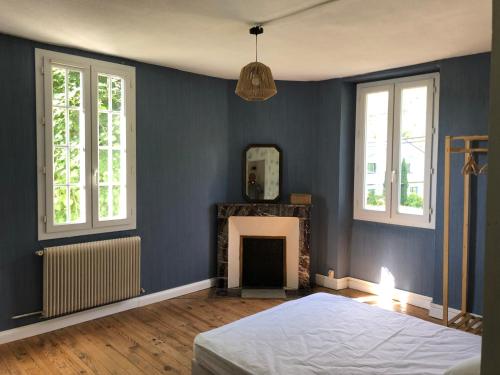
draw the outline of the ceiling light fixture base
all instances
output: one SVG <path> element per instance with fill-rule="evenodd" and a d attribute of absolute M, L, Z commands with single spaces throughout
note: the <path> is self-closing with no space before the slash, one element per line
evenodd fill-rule
<path fill-rule="evenodd" d="M 258 35 L 263 34 L 264 30 L 262 26 L 260 25 L 256 25 L 249 29 L 249 33 L 253 35 Z"/>

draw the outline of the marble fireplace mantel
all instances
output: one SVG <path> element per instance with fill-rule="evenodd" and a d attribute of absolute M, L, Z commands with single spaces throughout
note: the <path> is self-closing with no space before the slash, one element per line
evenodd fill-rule
<path fill-rule="evenodd" d="M 217 256 L 217 294 L 224 295 L 228 293 L 228 254 L 229 218 L 233 216 L 262 217 L 295 217 L 299 219 L 299 253 L 298 280 L 299 290 L 308 290 L 310 287 L 310 227 L 311 205 L 305 205 L 283 204 L 269 203 L 219 203 L 217 207 L 218 237 Z"/>

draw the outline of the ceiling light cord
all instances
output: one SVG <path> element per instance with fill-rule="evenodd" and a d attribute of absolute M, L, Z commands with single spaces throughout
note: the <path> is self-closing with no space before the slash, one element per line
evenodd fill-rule
<path fill-rule="evenodd" d="M 259 61 L 258 60 L 258 35 L 263 33 L 264 30 L 263 29 L 261 25 L 257 24 L 256 25 L 251 28 L 250 28 L 249 32 L 250 34 L 255 35 L 255 62 Z"/>
<path fill-rule="evenodd" d="M 257 40 L 258 36 L 259 35 L 255 34 L 255 60 L 257 63 L 258 59 L 258 45 Z"/>

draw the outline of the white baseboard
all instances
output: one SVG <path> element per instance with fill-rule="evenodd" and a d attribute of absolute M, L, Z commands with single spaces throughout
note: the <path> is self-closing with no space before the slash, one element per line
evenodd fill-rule
<path fill-rule="evenodd" d="M 212 278 L 166 290 L 107 305 L 44 321 L 0 332 L 0 344 L 6 343 L 37 335 L 45 333 L 73 325 L 92 320 L 124 311 L 158 302 L 209 288 L 215 285 L 215 278 Z"/>
<path fill-rule="evenodd" d="M 317 285 L 325 287 L 330 289 L 339 290 L 344 289 L 348 287 L 348 277 L 342 278 L 340 279 L 330 278 L 326 276 L 320 274 L 316 274 L 315 277 L 315 281 Z"/>
<path fill-rule="evenodd" d="M 374 283 L 367 281 L 350 277 L 346 277 L 342 279 L 330 279 L 324 275 L 316 274 L 316 281 L 317 285 L 336 290 L 349 288 L 380 296 L 381 292 L 379 284 Z M 402 290 L 394 289 L 392 292 L 392 299 L 398 301 L 407 303 L 419 307 L 430 310 L 432 299 L 432 297 L 422 295 Z"/>
<path fill-rule="evenodd" d="M 429 316 L 430 316 L 437 319 L 443 319 L 443 306 L 438 304 L 432 303 L 430 305 L 429 312 Z M 452 308 L 448 308 L 448 315 L 449 319 L 452 319 L 461 312 L 460 310 Z M 483 317 L 481 315 L 475 314 L 471 314 L 471 315 L 479 317 Z"/>
<path fill-rule="evenodd" d="M 392 299 L 397 301 L 406 303 L 429 310 L 432 301 L 432 297 L 422 295 L 415 293 L 397 289 L 393 289 L 392 294 Z M 378 284 L 363 280 L 350 277 L 349 280 L 349 287 L 358 290 L 377 295 L 381 295 L 380 285 Z"/>
<path fill-rule="evenodd" d="M 443 319 L 443 306 L 438 304 L 432 303 L 430 305 L 429 312 L 429 316 L 438 319 Z M 460 310 L 452 308 L 448 308 L 448 313 L 449 319 L 451 319 L 457 315 L 460 311 Z"/>

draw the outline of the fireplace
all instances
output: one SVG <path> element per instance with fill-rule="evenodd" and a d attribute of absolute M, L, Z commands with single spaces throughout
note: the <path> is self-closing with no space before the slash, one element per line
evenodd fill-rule
<path fill-rule="evenodd" d="M 218 228 L 217 277 L 217 295 L 239 295 L 242 290 L 258 283 L 256 280 L 243 280 L 242 258 L 246 255 L 242 251 L 242 237 L 273 237 L 280 240 L 283 244 L 283 259 L 282 272 L 277 275 L 281 282 L 275 281 L 269 284 L 267 279 L 265 286 L 270 288 L 282 288 L 288 291 L 309 291 L 309 286 L 310 215 L 311 205 L 276 204 L 260 203 L 256 204 L 222 203 L 217 206 Z M 252 286 L 256 289 L 260 289 L 264 286 Z"/>
<path fill-rule="evenodd" d="M 286 237 L 252 236 L 240 236 L 240 284 L 242 288 L 282 288 L 286 286 Z"/>
<path fill-rule="evenodd" d="M 270 257 L 272 255 L 266 251 L 273 253 L 273 249 L 267 248 L 268 243 L 275 247 L 284 242 L 283 246 L 285 259 L 283 266 L 287 268 L 283 273 L 285 280 L 283 287 L 288 290 L 296 290 L 299 286 L 299 241 L 300 237 L 299 228 L 299 220 L 294 217 L 229 217 L 228 222 L 228 287 L 240 289 L 248 286 L 242 285 L 242 265 L 246 263 L 242 257 L 247 257 L 257 254 L 256 258 Z M 257 248 L 250 253 L 244 251 L 244 245 L 241 238 L 255 238 L 255 241 L 248 241 L 249 246 L 253 245 Z M 265 241 L 265 239 L 272 239 L 274 238 L 280 241 Z M 256 267 L 259 266 L 257 258 L 255 259 Z M 254 271 L 258 273 L 259 269 Z"/>

